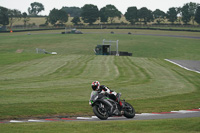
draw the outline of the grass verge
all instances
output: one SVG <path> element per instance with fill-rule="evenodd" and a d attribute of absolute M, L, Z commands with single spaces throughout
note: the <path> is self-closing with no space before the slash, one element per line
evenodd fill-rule
<path fill-rule="evenodd" d="M 200 126 L 199 128 L 200 121 L 200 117 L 196 118 L 192 118 L 176 119 L 152 120 L 130 121 L 111 121 L 89 122 L 59 122 L 37 123 L 20 123 L 0 124 L 0 128 L 2 133 L 13 132 L 17 133 L 26 132 L 49 133 L 53 133 L 70 132 L 93 133 L 93 132 L 97 133 L 101 133 L 103 128 L 103 132 L 116 133 L 120 132 L 133 133 L 131 132 L 138 133 L 142 133 L 146 132 L 151 133 L 159 132 L 166 133 L 170 132 L 171 133 L 195 133 L 200 132 Z"/>

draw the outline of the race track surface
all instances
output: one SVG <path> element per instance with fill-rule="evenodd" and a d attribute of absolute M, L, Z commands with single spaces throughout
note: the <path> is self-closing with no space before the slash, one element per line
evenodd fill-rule
<path fill-rule="evenodd" d="M 165 60 L 170 62 L 176 65 L 178 65 L 178 66 L 190 71 L 194 71 L 195 72 L 200 73 L 200 61 L 186 60 L 177 60 L 165 59 Z"/>
<path fill-rule="evenodd" d="M 200 37 L 198 36 L 192 36 L 180 35 L 176 35 L 162 34 L 144 34 L 132 33 L 110 33 L 112 34 L 123 34 L 136 35 L 151 36 L 156 36 L 171 37 L 183 38 L 196 39 L 200 39 Z M 107 32 L 106 32 L 85 32 L 82 34 L 111 34 Z"/>
<path fill-rule="evenodd" d="M 105 121 L 116 121 L 133 120 L 146 120 L 161 119 L 165 119 L 182 118 L 187 118 L 196 117 L 200 117 L 200 107 L 199 109 L 185 110 L 173 111 L 169 112 L 151 113 L 146 113 L 136 114 L 134 118 L 130 119 L 128 119 L 122 116 L 120 117 L 110 117 L 106 120 L 102 120 Z M 89 117 L 81 117 L 63 118 L 49 118 L 41 119 L 37 118 L 27 119 L 7 120 L 0 120 L 0 124 L 7 123 L 14 123 L 31 122 L 51 122 L 62 121 L 66 122 L 77 121 L 102 121 L 95 116 L 91 116 Z"/>
<path fill-rule="evenodd" d="M 198 39 L 200 39 L 200 37 L 196 36 L 190 36 L 176 35 L 169 35 L 165 34 L 167 35 L 155 34 L 134 34 L 137 35 L 141 35 L 154 36 L 159 36 L 172 37 L 185 38 Z"/>

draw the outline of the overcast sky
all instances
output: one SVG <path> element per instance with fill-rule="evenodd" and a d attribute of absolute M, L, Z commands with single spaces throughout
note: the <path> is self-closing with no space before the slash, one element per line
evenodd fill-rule
<path fill-rule="evenodd" d="M 78 7 L 82 7 L 86 4 L 92 4 L 97 5 L 97 6 L 99 9 L 107 5 L 107 4 L 111 4 L 116 6 L 118 10 L 119 10 L 124 14 L 127 10 L 128 7 L 135 6 L 139 9 L 143 7 L 147 7 L 149 9 L 153 11 L 156 9 L 159 9 L 165 12 L 168 11 L 169 8 L 174 7 L 181 7 L 186 3 L 192 2 L 196 3 L 200 3 L 200 0 L 0 0 L 0 6 L 2 6 L 11 9 L 17 9 L 21 11 L 22 12 L 28 12 L 27 10 L 31 3 L 36 2 L 42 3 L 44 5 L 45 11 L 43 11 L 38 15 L 48 15 L 51 9 L 52 10 L 54 8 L 60 9 L 64 6 L 70 7 L 74 6 Z"/>

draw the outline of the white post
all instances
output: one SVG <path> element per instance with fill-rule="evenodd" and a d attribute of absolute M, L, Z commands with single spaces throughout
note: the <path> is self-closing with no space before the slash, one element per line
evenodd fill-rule
<path fill-rule="evenodd" d="M 116 42 L 116 56 L 119 56 L 118 47 L 118 39 Z"/>
<path fill-rule="evenodd" d="M 104 46 L 105 39 L 103 39 L 103 44 Z"/>

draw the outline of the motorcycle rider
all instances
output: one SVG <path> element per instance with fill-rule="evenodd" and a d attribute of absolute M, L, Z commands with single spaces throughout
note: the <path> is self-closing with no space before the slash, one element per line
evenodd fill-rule
<path fill-rule="evenodd" d="M 123 104 L 122 103 L 118 97 L 118 93 L 116 93 L 116 92 L 111 90 L 107 87 L 104 85 L 100 85 L 100 82 L 98 81 L 94 81 L 94 83 L 93 81 L 91 85 L 93 90 L 93 91 L 97 91 L 99 93 L 103 94 L 107 94 L 109 97 L 110 98 L 113 100 L 118 102 L 122 110 L 123 107 Z M 121 113 L 123 113 L 122 111 Z"/>

